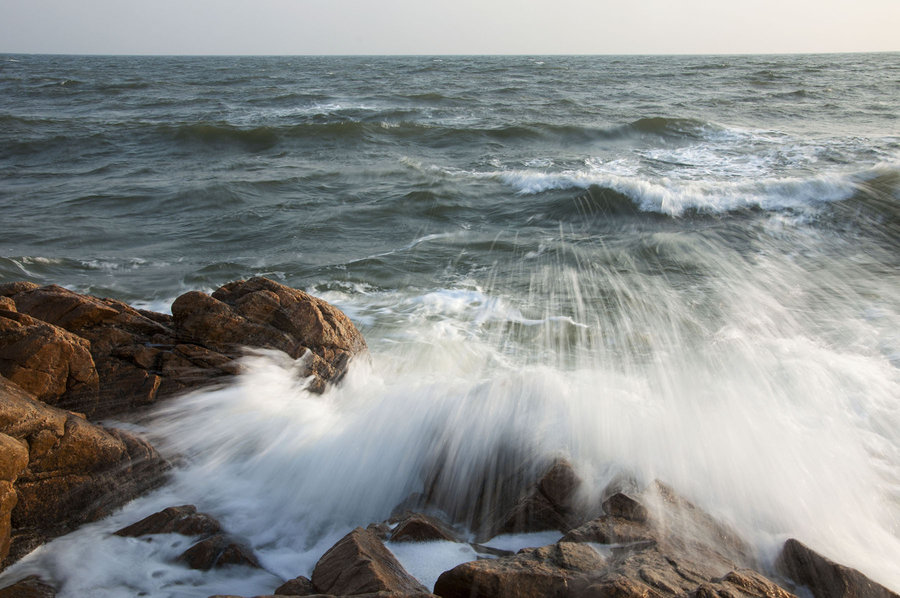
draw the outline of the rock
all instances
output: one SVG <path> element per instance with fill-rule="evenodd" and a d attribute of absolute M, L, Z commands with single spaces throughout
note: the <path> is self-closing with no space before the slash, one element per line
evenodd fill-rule
<path fill-rule="evenodd" d="M 412 514 L 401 520 L 393 530 L 390 536 L 390 542 L 414 542 L 443 541 L 458 542 L 459 540 L 453 530 L 441 521 L 433 517 L 422 514 Z"/>
<path fill-rule="evenodd" d="M 0 589 L 0 598 L 55 598 L 56 592 L 53 587 L 45 583 L 38 576 L 29 576 L 9 586 Z"/>
<path fill-rule="evenodd" d="M 580 517 L 576 512 L 576 493 L 581 485 L 581 481 L 568 461 L 560 459 L 551 465 L 527 494 L 519 500 L 516 504 L 502 519 L 501 523 L 493 529 L 492 535 L 507 533 L 516 533 L 553 530 L 564 532 L 572 528 Z"/>
<path fill-rule="evenodd" d="M 300 576 L 286 582 L 277 588 L 274 593 L 276 595 L 309 596 L 317 593 L 310 579 L 304 576 Z"/>
<path fill-rule="evenodd" d="M 605 513 L 612 516 L 640 523 L 646 522 L 648 517 L 648 513 L 646 508 L 634 499 L 623 493 L 618 492 L 608 497 L 601 505 Z"/>
<path fill-rule="evenodd" d="M 404 594 L 427 593 L 426 589 L 404 570 L 402 566 L 373 533 L 361 528 L 356 528 L 339 541 L 321 557 L 314 569 L 312 576 L 312 582 L 318 592 L 325 594 L 350 595 L 384 591 Z"/>
<path fill-rule="evenodd" d="M 321 391 L 327 382 L 340 380 L 351 358 L 366 349 L 365 341 L 349 319 L 339 310 L 322 300 L 267 279 L 258 277 L 245 281 L 237 281 L 225 285 L 210 296 L 197 292 L 188 293 L 176 299 L 172 307 L 174 324 L 181 335 L 218 352 L 234 355 L 246 346 L 281 350 L 296 359 L 308 353 L 308 375 L 314 378 L 311 388 Z"/>
<path fill-rule="evenodd" d="M 82 523 L 106 516 L 114 509 L 160 483 L 167 464 L 148 443 L 124 431 L 100 427 L 75 414 L 44 404 L 4 377 L 0 376 L 0 429 L 5 435 L 0 470 L 10 473 L 21 467 L 24 448 L 28 459 L 12 484 L 17 499 L 11 514 L 9 528 L 0 529 L 0 538 L 11 534 L 10 559 L 15 560 L 45 540 L 71 531 Z"/>
<path fill-rule="evenodd" d="M 0 313 L 0 374 L 11 380 L 43 402 L 84 411 L 92 412 L 96 407 L 98 395 L 98 376 L 89 348 L 89 342 L 59 327 L 43 322 L 25 314 L 7 311 Z M 79 397 L 78 401 L 64 401 L 63 397 Z"/>
<path fill-rule="evenodd" d="M 555 545 L 525 550 L 514 556 L 497 559 L 481 560 L 464 563 L 442 574 L 435 584 L 434 593 L 444 598 L 526 598 L 563 597 L 567 595 L 569 581 L 578 575 L 604 567 L 604 559 L 587 545 L 561 542 Z"/>
<path fill-rule="evenodd" d="M 29 283 L 7 283 L 0 286 L 0 374 L 6 375 L 45 402 L 85 413 L 90 417 L 103 417 L 152 404 L 159 398 L 204 385 L 214 384 L 238 372 L 244 347 L 278 349 L 296 358 L 306 354 L 310 390 L 323 391 L 328 382 L 337 382 L 343 375 L 351 357 L 365 350 L 365 341 L 346 316 L 327 302 L 261 277 L 227 284 L 211 296 L 193 291 L 177 299 L 173 306 L 175 317 L 132 308 L 119 301 L 82 295 L 55 285 L 42 287 Z"/>
<path fill-rule="evenodd" d="M 222 531 L 219 522 L 212 517 L 204 513 L 198 513 L 194 504 L 175 507 L 169 507 L 115 532 L 118 536 L 135 537 L 151 534 L 176 533 L 188 536 L 217 534 Z"/>
<path fill-rule="evenodd" d="M 177 560 L 186 563 L 191 569 L 207 570 L 228 565 L 244 565 L 260 569 L 260 564 L 250 548 L 239 540 L 227 534 L 219 533 L 194 545 L 179 556 Z"/>
<path fill-rule="evenodd" d="M 810 549 L 796 539 L 788 539 L 775 563 L 777 570 L 797 583 L 808 587 L 815 598 L 898 598 L 898 594 L 876 583 L 857 570 L 834 562 Z"/>
<path fill-rule="evenodd" d="M 604 544 L 618 544 L 656 542 L 656 536 L 648 525 L 622 518 L 604 515 L 567 532 L 561 540 L 571 542 L 592 542 Z"/>

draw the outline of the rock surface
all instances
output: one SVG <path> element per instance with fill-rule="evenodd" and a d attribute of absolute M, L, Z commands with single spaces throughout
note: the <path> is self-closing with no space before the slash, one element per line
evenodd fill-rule
<path fill-rule="evenodd" d="M 54 588 L 44 582 L 36 576 L 29 576 L 9 586 L 0 589 L 0 598 L 55 598 L 56 592 Z"/>
<path fill-rule="evenodd" d="M 106 516 L 111 510 L 160 483 L 167 465 L 150 445 L 132 434 L 92 424 L 79 415 L 44 404 L 4 377 L 0 376 L 0 461 L 0 471 L 4 477 L 0 485 L 0 538 L 12 537 L 8 561 L 14 560 L 47 539 L 70 531 L 82 523 Z M 10 495 L 10 486 L 16 495 Z M 9 511 L 9 520 L 4 514 Z"/>
<path fill-rule="evenodd" d="M 366 349 L 364 338 L 345 315 L 327 302 L 262 277 L 226 284 L 210 296 L 200 292 L 185 293 L 172 304 L 173 316 L 135 309 L 122 302 L 79 294 L 55 285 L 41 287 L 28 283 L 0 283 L 0 372 L 48 403 L 85 413 L 89 417 L 103 417 L 154 403 L 157 399 L 203 385 L 214 384 L 239 371 L 238 360 L 246 347 L 282 350 L 295 359 L 306 355 L 306 376 L 312 377 L 308 388 L 321 393 L 327 384 L 343 377 L 350 359 Z"/>
<path fill-rule="evenodd" d="M 187 564 L 191 569 L 206 570 L 222 567 L 228 565 L 239 565 L 260 568 L 259 562 L 251 549 L 237 538 L 223 533 L 218 533 L 195 544 L 179 556 L 177 560 Z"/>
<path fill-rule="evenodd" d="M 403 567 L 381 542 L 375 534 L 362 528 L 356 528 L 339 541 L 323 555 L 314 568 L 311 580 L 317 591 L 324 594 L 345 595 L 352 595 L 384 591 L 405 594 L 428 593 L 427 589 L 405 571 Z"/>
<path fill-rule="evenodd" d="M 796 539 L 788 539 L 776 561 L 776 567 L 780 572 L 796 582 L 809 588 L 815 598 L 900 598 L 897 594 L 873 581 L 857 570 L 834 562 L 810 549 Z"/>
<path fill-rule="evenodd" d="M 205 513 L 199 513 L 194 505 L 184 505 L 164 509 L 115 532 L 116 535 L 127 537 L 136 537 L 151 534 L 176 533 L 188 536 L 205 536 L 220 533 L 222 529 L 218 521 Z"/>
<path fill-rule="evenodd" d="M 310 579 L 304 576 L 300 576 L 286 582 L 277 588 L 273 593 L 276 595 L 309 596 L 315 594 L 316 591 Z"/>
<path fill-rule="evenodd" d="M 443 522 L 436 518 L 424 514 L 416 513 L 405 517 L 399 521 L 389 536 L 391 542 L 414 542 L 443 541 L 458 542 L 459 539 L 452 529 Z"/>

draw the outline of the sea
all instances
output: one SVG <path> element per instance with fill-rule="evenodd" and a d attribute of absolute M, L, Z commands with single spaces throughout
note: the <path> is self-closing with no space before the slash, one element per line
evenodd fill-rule
<path fill-rule="evenodd" d="M 873 54 L 698 56 L 163 57 L 0 55 L 0 282 L 25 280 L 123 300 L 137 307 L 165 312 L 178 295 L 260 275 L 319 296 L 343 309 L 366 337 L 370 352 L 353 363 L 344 382 L 321 395 L 308 394 L 293 362 L 280 353 L 247 351 L 245 373 L 228 386 L 164 401 L 148 414 L 105 422 L 144 433 L 175 465 L 167 484 L 101 520 L 47 544 L 2 573 L 2 583 L 36 572 L 58 588 L 60 597 L 194 597 L 269 594 L 284 580 L 309 573 L 326 549 L 353 527 L 381 521 L 440 467 L 461 502 L 476 500 L 480 483 L 512 466 L 566 457 L 596 496 L 612 480 L 662 481 L 745 536 L 766 569 L 790 536 L 900 592 L 900 53 Z M 264 567 L 193 571 L 173 561 L 191 542 L 177 534 L 125 539 L 109 533 L 163 507 L 193 503 L 251 546 Z M 467 544 L 387 545 L 429 589 L 440 572 L 477 556 Z M 554 542 L 559 533 L 497 537 L 493 545 L 511 548 Z"/>

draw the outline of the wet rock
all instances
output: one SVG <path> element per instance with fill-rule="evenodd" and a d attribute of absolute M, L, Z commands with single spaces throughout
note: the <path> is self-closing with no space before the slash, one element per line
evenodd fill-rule
<path fill-rule="evenodd" d="M 4 441 L 0 470 L 9 472 L 19 469 L 26 450 L 27 461 L 12 484 L 16 494 L 16 503 L 11 513 L 9 530 L 11 537 L 9 560 L 14 560 L 49 538 L 71 531 L 82 523 L 106 516 L 115 508 L 160 483 L 167 465 L 151 446 L 141 439 L 129 433 L 92 424 L 79 415 L 44 404 L 4 377 L 0 376 L 0 431 L 14 442 Z"/>
<path fill-rule="evenodd" d="M 426 589 L 404 570 L 402 566 L 374 534 L 361 528 L 357 528 L 343 538 L 324 554 L 315 566 L 312 576 L 313 585 L 319 593 L 339 595 L 352 595 L 384 591 L 404 594 L 427 593 Z"/>
<path fill-rule="evenodd" d="M 603 567 L 604 559 L 591 548 L 583 544 L 561 542 L 554 545 L 525 550 L 514 556 L 464 563 L 442 574 L 436 582 L 434 592 L 444 598 L 526 598 L 563 597 L 567 595 L 570 580 L 581 574 Z"/>
<path fill-rule="evenodd" d="M 61 328 L 41 321 L 21 313 L 5 311 L 0 313 L 0 373 L 42 401 L 52 405 L 56 404 L 81 411 L 91 412 L 95 409 L 98 395 L 98 376 L 89 348 L 89 342 Z M 78 401 L 65 401 L 64 397 L 79 397 Z"/>
<path fill-rule="evenodd" d="M 5 374 L 46 402 L 85 413 L 88 417 L 102 417 L 153 404 L 157 399 L 204 385 L 215 384 L 236 373 L 245 347 L 278 349 L 296 358 L 306 355 L 306 376 L 312 376 L 311 390 L 320 391 L 343 376 L 351 357 L 365 350 L 365 341 L 347 317 L 333 306 L 307 294 L 263 278 L 226 284 L 211 296 L 197 292 L 187 293 L 173 303 L 173 316 L 137 310 L 120 301 L 83 295 L 55 285 L 41 287 L 28 283 L 7 283 L 0 286 L 0 374 Z"/>
<path fill-rule="evenodd" d="M 494 529 L 492 535 L 507 533 L 516 533 L 553 530 L 564 532 L 572 528 L 580 517 L 576 512 L 576 493 L 582 483 L 569 462 L 565 460 L 557 460 L 550 466 L 526 495 L 519 500 Z"/>
<path fill-rule="evenodd" d="M 179 556 L 177 560 L 186 563 L 191 569 L 206 570 L 222 567 L 228 565 L 242 565 L 256 568 L 260 568 L 259 563 L 251 549 L 238 539 L 223 533 L 219 533 L 194 545 Z"/>
<path fill-rule="evenodd" d="M 53 587 L 45 583 L 38 576 L 29 576 L 9 586 L 0 589 L 0 598 L 55 598 L 56 592 Z"/>
<path fill-rule="evenodd" d="M 19 475 L 28 463 L 28 451 L 25 444 L 5 434 L 0 434 L 0 563 L 9 553 L 11 534 L 11 513 L 18 501 L 14 485 Z"/>
<path fill-rule="evenodd" d="M 776 561 L 776 568 L 783 574 L 796 582 L 809 588 L 815 598 L 898 598 L 898 594 L 876 583 L 857 570 L 837 563 L 817 553 L 795 539 L 788 539 Z"/>
<path fill-rule="evenodd" d="M 176 533 L 188 536 L 205 535 L 212 535 L 222 532 L 219 522 L 212 517 L 204 513 L 198 513 L 195 505 L 184 505 L 165 509 L 115 532 L 118 536 L 135 537 L 151 534 Z"/>
<path fill-rule="evenodd" d="M 640 523 L 646 522 L 648 517 L 647 509 L 637 501 L 624 493 L 618 492 L 603 500 L 602 507 L 605 513 L 611 516 L 620 518 Z"/>
<path fill-rule="evenodd" d="M 317 593 L 310 579 L 304 576 L 300 576 L 286 582 L 277 588 L 274 593 L 276 595 L 309 596 Z"/>
<path fill-rule="evenodd" d="M 567 532 L 561 540 L 571 542 L 592 542 L 604 544 L 623 544 L 639 542 L 643 543 L 656 541 L 656 536 L 648 525 L 622 518 L 604 515 Z"/>
<path fill-rule="evenodd" d="M 389 537 L 391 542 L 413 542 L 444 541 L 459 542 L 458 538 L 451 528 L 437 518 L 422 514 L 412 514 L 402 519 L 393 530 Z"/>

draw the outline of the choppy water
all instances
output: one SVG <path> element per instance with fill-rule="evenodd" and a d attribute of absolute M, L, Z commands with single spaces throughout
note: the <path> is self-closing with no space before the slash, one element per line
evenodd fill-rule
<path fill-rule="evenodd" d="M 617 474 L 667 481 L 744 532 L 767 559 L 790 534 L 900 590 L 900 221 L 900 54 L 715 57 L 165 58 L 0 56 L 0 279 L 55 283 L 161 310 L 186 289 L 211 290 L 230 280 L 262 274 L 322 296 L 346 310 L 367 337 L 372 360 L 357 363 L 344 385 L 321 397 L 306 395 L 277 356 L 255 356 L 250 372 L 232 388 L 169 402 L 145 427 L 160 445 L 187 458 L 170 486 L 100 523 L 53 543 L 3 575 L 39 570 L 62 586 L 62 596 L 185 596 L 270 592 L 281 578 L 308 573 L 318 556 L 349 527 L 382 519 L 441 462 L 464 510 L 475 474 L 502 466 L 505 454 L 528 460 L 565 454 L 597 488 Z M 252 542 L 269 574 L 197 573 L 169 565 L 172 537 L 149 544 L 103 534 L 156 509 L 191 501 Z M 473 555 L 446 546 L 403 557 L 424 579 Z"/>

